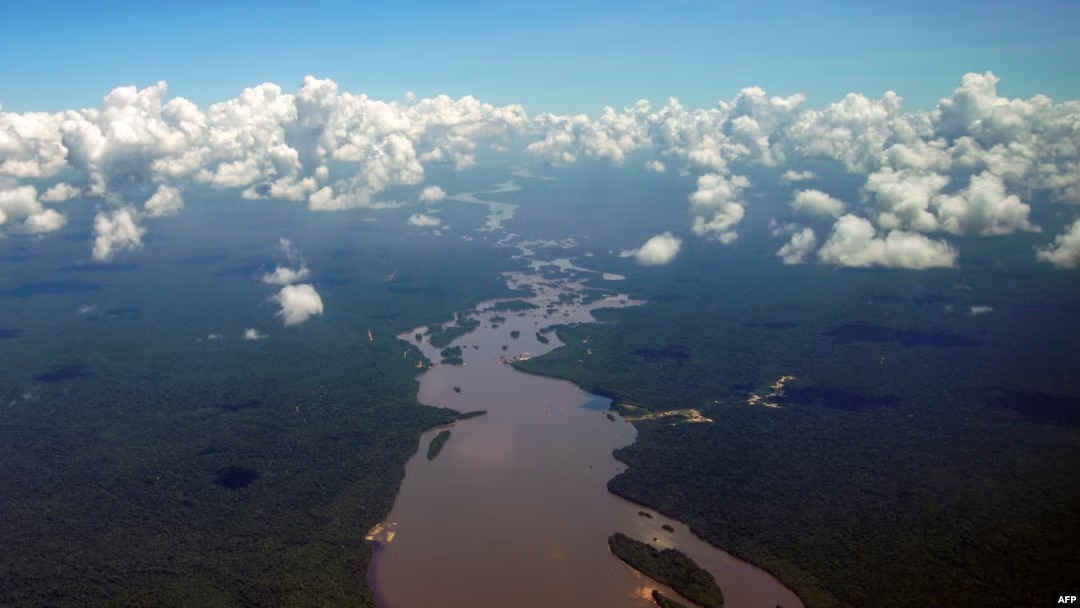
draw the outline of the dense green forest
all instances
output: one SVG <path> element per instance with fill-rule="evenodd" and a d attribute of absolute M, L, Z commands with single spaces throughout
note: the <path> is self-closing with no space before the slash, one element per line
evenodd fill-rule
<path fill-rule="evenodd" d="M 655 411 L 695 407 L 714 423 L 672 424 L 671 419 L 637 421 L 638 441 L 615 454 L 629 469 L 609 482 L 612 492 L 683 520 L 707 540 L 773 572 L 813 608 L 845 606 L 1015 606 L 1045 603 L 1047 590 L 1075 586 L 1080 565 L 1080 519 L 1075 508 L 1080 502 L 1080 370 L 1075 358 L 1075 330 L 1080 321 L 1072 278 L 1030 264 L 1004 281 L 1000 267 L 970 263 L 964 271 L 890 272 L 772 266 L 766 271 L 738 261 L 694 257 L 663 271 L 638 272 L 624 283 L 632 295 L 650 300 L 646 306 L 597 312 L 601 324 L 558 328 L 565 346 L 545 356 L 514 364 L 521 370 L 570 379 L 591 392 Z M 771 408 L 747 403 L 751 394 L 767 395 L 783 375 L 795 375 Z M 991 303 L 993 316 L 974 316 L 968 308 Z"/>
<path fill-rule="evenodd" d="M 657 582 L 668 586 L 687 599 L 704 608 L 722 608 L 724 604 L 723 594 L 711 574 L 701 568 L 686 555 L 675 549 L 667 549 L 659 550 L 646 543 L 638 541 L 620 533 L 615 533 L 609 539 L 609 547 L 614 554 L 629 565 Z"/>
<path fill-rule="evenodd" d="M 365 576 L 371 551 L 362 534 L 386 516 L 423 431 L 454 421 L 456 412 L 421 406 L 416 400 L 416 351 L 392 336 L 441 322 L 487 298 L 521 297 L 495 279 L 511 262 L 457 238 L 407 238 L 386 226 L 407 226 L 409 209 L 388 209 L 379 214 L 311 214 L 296 205 L 236 200 L 222 206 L 190 200 L 183 215 L 153 226 L 144 250 L 104 266 L 86 263 L 93 205 L 70 205 L 69 224 L 54 239 L 0 238 L 0 259 L 6 261 L 0 303 L 0 534 L 9 550 L 0 553 L 0 605 L 248 606 L 370 606 Z M 959 269 L 919 272 L 785 267 L 773 258 L 772 243 L 743 233 L 733 248 L 689 239 L 672 266 L 647 269 L 617 257 L 584 259 L 585 248 L 561 250 L 584 264 L 627 276 L 617 287 L 649 301 L 646 306 L 596 313 L 602 324 L 558 329 L 565 346 L 517 367 L 570 379 L 594 393 L 655 411 L 695 407 L 713 423 L 640 420 L 638 442 L 616 453 L 630 468 L 609 483 L 615 493 L 681 519 L 710 542 L 769 569 L 814 607 L 1043 606 L 1048 590 L 1075 588 L 1080 534 L 1080 365 L 1075 356 L 1080 314 L 1075 274 L 1034 265 L 1029 256 L 1037 235 L 1018 253 L 1007 253 L 992 239 L 956 239 L 963 254 Z M 597 252 L 644 242 L 667 212 L 655 197 L 684 201 L 688 191 L 660 193 L 621 178 L 604 181 L 590 164 L 584 185 L 567 178 L 534 184 L 549 204 L 528 208 L 530 226 L 513 226 L 527 238 L 565 233 L 567 212 L 580 214 Z M 300 327 L 282 327 L 258 275 L 272 268 L 278 235 L 287 235 L 303 253 L 327 309 Z M 631 225 L 612 222 L 597 200 L 617 201 L 621 210 L 635 196 L 648 217 Z M 483 224 L 484 208 L 461 204 L 442 216 L 456 227 Z M 787 374 L 795 377 L 768 407 L 747 404 Z M 432 344 L 444 348 L 466 328 L 432 328 Z M 249 222 L 254 204 L 263 212 L 258 238 Z M 267 339 L 241 340 L 246 328 L 258 328 Z M 968 310 L 985 304 L 994 311 L 976 317 Z"/>
<path fill-rule="evenodd" d="M 416 349 L 405 359 L 396 334 L 445 319 L 483 299 L 514 295 L 493 279 L 503 269 L 499 260 L 476 259 L 476 246 L 457 241 L 403 243 L 396 234 L 355 215 L 316 216 L 292 205 L 267 205 L 264 210 L 282 221 L 261 228 L 266 239 L 251 242 L 244 201 L 202 208 L 195 203 L 173 222 L 157 226 L 140 255 L 108 265 L 85 264 L 93 210 L 91 205 L 73 207 L 69 240 L 0 239 L 0 254 L 7 262 L 0 298 L 0 461 L 0 606 L 372 606 L 366 576 L 371 550 L 363 535 L 387 515 L 423 430 L 454 421 L 456 412 L 423 406 L 416 401 Z M 327 310 L 299 327 L 283 327 L 266 301 L 271 292 L 257 277 L 273 266 L 277 236 L 286 233 L 305 256 Z M 257 327 L 266 339 L 242 340 L 244 328 Z M 94 306 L 100 313 L 78 314 L 82 306 Z M 407 215 L 387 220 L 404 227 Z"/>

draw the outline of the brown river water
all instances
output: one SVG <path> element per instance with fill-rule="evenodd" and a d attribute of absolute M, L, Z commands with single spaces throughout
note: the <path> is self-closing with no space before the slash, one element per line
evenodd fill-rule
<path fill-rule="evenodd" d="M 512 180 L 486 192 L 449 196 L 450 201 L 488 206 L 488 221 L 478 231 L 502 237 L 498 244 L 516 246 L 531 272 L 506 274 L 510 287 L 529 286 L 537 295 L 528 299 L 541 307 L 523 312 L 492 312 L 493 301 L 479 304 L 468 316 L 481 321 L 480 327 L 451 343 L 463 347 L 464 366 L 440 365 L 439 349 L 414 339 L 425 327 L 397 337 L 418 347 L 433 365 L 419 376 L 419 401 L 464 412 L 487 409 L 486 415 L 451 424 L 451 437 L 435 460 L 427 460 L 427 446 L 440 429 L 432 429 L 421 437 L 417 453 L 407 464 L 405 477 L 390 516 L 367 535 L 377 546 L 368 575 L 380 608 L 594 607 L 639 608 L 654 606 L 650 593 L 654 588 L 690 606 L 694 605 L 626 565 L 610 552 L 606 539 L 616 531 L 657 546 L 678 548 L 713 575 L 723 591 L 727 608 L 804 608 L 801 600 L 770 574 L 700 540 L 682 523 L 608 493 L 605 483 L 626 467 L 613 458 L 612 451 L 635 441 L 636 429 L 617 415 L 607 416 L 608 401 L 588 394 L 566 381 L 520 373 L 503 360 L 543 354 L 562 345 L 552 332 L 546 345 L 535 337 L 541 329 L 558 324 L 595 322 L 590 311 L 596 308 L 644 304 L 616 294 L 588 305 L 558 302 L 559 294 L 583 292 L 582 276 L 617 281 L 625 277 L 574 266 L 567 258 L 539 260 L 535 250 L 572 245 L 573 241 L 523 241 L 501 225 L 514 217 L 517 205 L 494 201 L 492 195 L 519 189 Z"/>
<path fill-rule="evenodd" d="M 715 576 L 729 608 L 802 608 L 802 602 L 770 574 L 700 540 L 682 523 L 608 493 L 605 483 L 626 467 L 614 459 L 611 451 L 634 442 L 636 429 L 617 415 L 607 418 L 607 401 L 588 394 L 566 381 L 521 373 L 501 360 L 523 356 L 537 356 L 561 345 L 553 332 L 546 335 L 551 343 L 542 345 L 535 336 L 540 329 L 555 324 L 593 322 L 591 308 L 641 304 L 618 295 L 587 305 L 557 303 L 558 294 L 582 289 L 577 280 L 510 274 L 510 286 L 528 283 L 539 295 L 529 299 L 542 307 L 522 313 L 486 311 L 494 302 L 485 302 L 469 313 L 482 326 L 452 343 L 463 347 L 465 366 L 440 365 L 439 349 L 414 339 L 425 327 L 397 337 L 417 346 L 434 365 L 420 375 L 419 401 L 460 411 L 487 410 L 486 415 L 454 423 L 450 439 L 435 460 L 427 460 L 427 446 L 439 428 L 422 435 L 418 452 L 407 464 L 406 475 L 389 518 L 368 534 L 378 544 L 368 577 L 383 608 L 458 607 L 654 607 L 650 594 L 654 588 L 680 600 L 674 592 L 631 569 L 610 552 L 606 539 L 617 531 L 657 546 L 678 548 Z M 490 321 L 496 314 L 507 318 L 500 324 Z"/>

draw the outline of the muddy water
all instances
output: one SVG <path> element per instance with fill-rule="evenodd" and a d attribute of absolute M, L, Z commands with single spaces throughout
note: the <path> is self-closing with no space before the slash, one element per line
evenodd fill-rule
<path fill-rule="evenodd" d="M 589 305 L 557 305 L 557 295 L 582 288 L 579 282 L 512 275 L 509 283 L 528 283 L 542 292 L 533 300 L 542 307 L 525 313 L 485 311 L 486 302 L 471 313 L 482 325 L 453 343 L 463 347 L 465 366 L 435 365 L 420 375 L 419 401 L 462 411 L 487 410 L 487 415 L 455 423 L 450 439 L 434 461 L 426 459 L 427 445 L 439 428 L 423 435 L 417 455 L 407 464 L 406 476 L 389 519 L 370 533 L 378 545 L 369 575 L 380 606 L 394 608 L 453 606 L 489 607 L 647 607 L 652 589 L 675 594 L 626 566 L 609 552 L 607 538 L 616 530 L 652 544 L 680 549 L 715 576 L 730 608 L 801 608 L 800 600 L 769 574 L 699 540 L 684 525 L 608 493 L 605 483 L 625 467 L 611 456 L 614 449 L 632 443 L 637 431 L 616 415 L 613 422 L 606 414 L 606 401 L 583 392 L 569 382 L 521 373 L 501 361 L 519 356 L 537 356 L 560 345 L 552 332 L 547 346 L 536 339 L 537 331 L 551 324 L 592 321 L 590 308 L 635 304 L 624 297 L 615 296 Z M 432 363 L 440 361 L 439 349 L 430 347 L 426 338 L 418 346 Z M 414 343 L 418 330 L 398 337 Z M 491 321 L 497 315 L 507 318 L 501 323 Z M 667 523 L 675 532 L 661 529 Z"/>

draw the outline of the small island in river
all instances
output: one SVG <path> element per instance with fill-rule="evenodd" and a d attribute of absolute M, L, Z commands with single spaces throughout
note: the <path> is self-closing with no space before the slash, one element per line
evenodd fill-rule
<path fill-rule="evenodd" d="M 609 546 L 614 554 L 629 565 L 657 582 L 668 586 L 687 599 L 704 608 L 722 608 L 724 604 L 723 594 L 710 573 L 702 569 L 691 559 L 683 553 L 674 549 L 658 550 L 649 544 L 638 541 L 620 533 L 616 533 L 609 538 Z"/>
<path fill-rule="evenodd" d="M 443 364 L 456 365 L 464 365 L 463 356 L 463 352 L 461 346 L 456 346 L 454 347 L 447 347 L 441 351 L 442 361 Z"/>
<path fill-rule="evenodd" d="M 454 340 L 476 329 L 479 325 L 479 321 L 462 316 L 459 316 L 454 322 L 445 327 L 441 325 L 433 325 L 428 327 L 428 340 L 431 345 L 440 348 L 445 348 Z"/>
<path fill-rule="evenodd" d="M 524 311 L 539 308 L 539 306 L 526 300 L 516 300 L 501 301 L 494 304 L 491 308 L 491 310 L 498 311 Z"/>
<path fill-rule="evenodd" d="M 450 430 L 446 429 L 441 431 L 433 438 L 429 444 L 427 454 L 427 460 L 434 460 L 449 439 L 451 434 Z"/>

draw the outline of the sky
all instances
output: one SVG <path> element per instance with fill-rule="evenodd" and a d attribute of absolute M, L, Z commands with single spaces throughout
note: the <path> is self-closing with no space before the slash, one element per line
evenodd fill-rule
<path fill-rule="evenodd" d="M 992 71 L 1002 79 L 1001 93 L 1010 97 L 1043 93 L 1060 100 L 1080 98 L 1080 84 L 1073 59 L 1080 55 L 1080 3 L 1070 0 L 951 2 L 920 0 L 887 3 L 798 1 L 725 2 L 684 0 L 661 2 L 426 2 L 262 1 L 196 2 L 19 2 L 5 7 L 5 30 L 0 42 L 0 102 L 7 111 L 56 110 L 96 106 L 108 91 L 123 84 L 144 87 L 163 80 L 170 84 L 170 95 L 185 97 L 202 106 L 235 96 L 244 88 L 271 81 L 293 90 L 308 75 L 334 79 L 346 90 L 392 100 L 410 91 L 421 97 L 471 95 L 496 105 L 521 104 L 530 112 L 597 113 L 603 106 L 625 107 L 642 98 L 660 103 L 673 96 L 689 107 L 708 107 L 748 86 L 760 86 L 771 94 L 806 93 L 810 107 L 821 107 L 853 91 L 875 98 L 891 89 L 903 97 L 907 109 L 931 109 L 963 73 Z"/>

